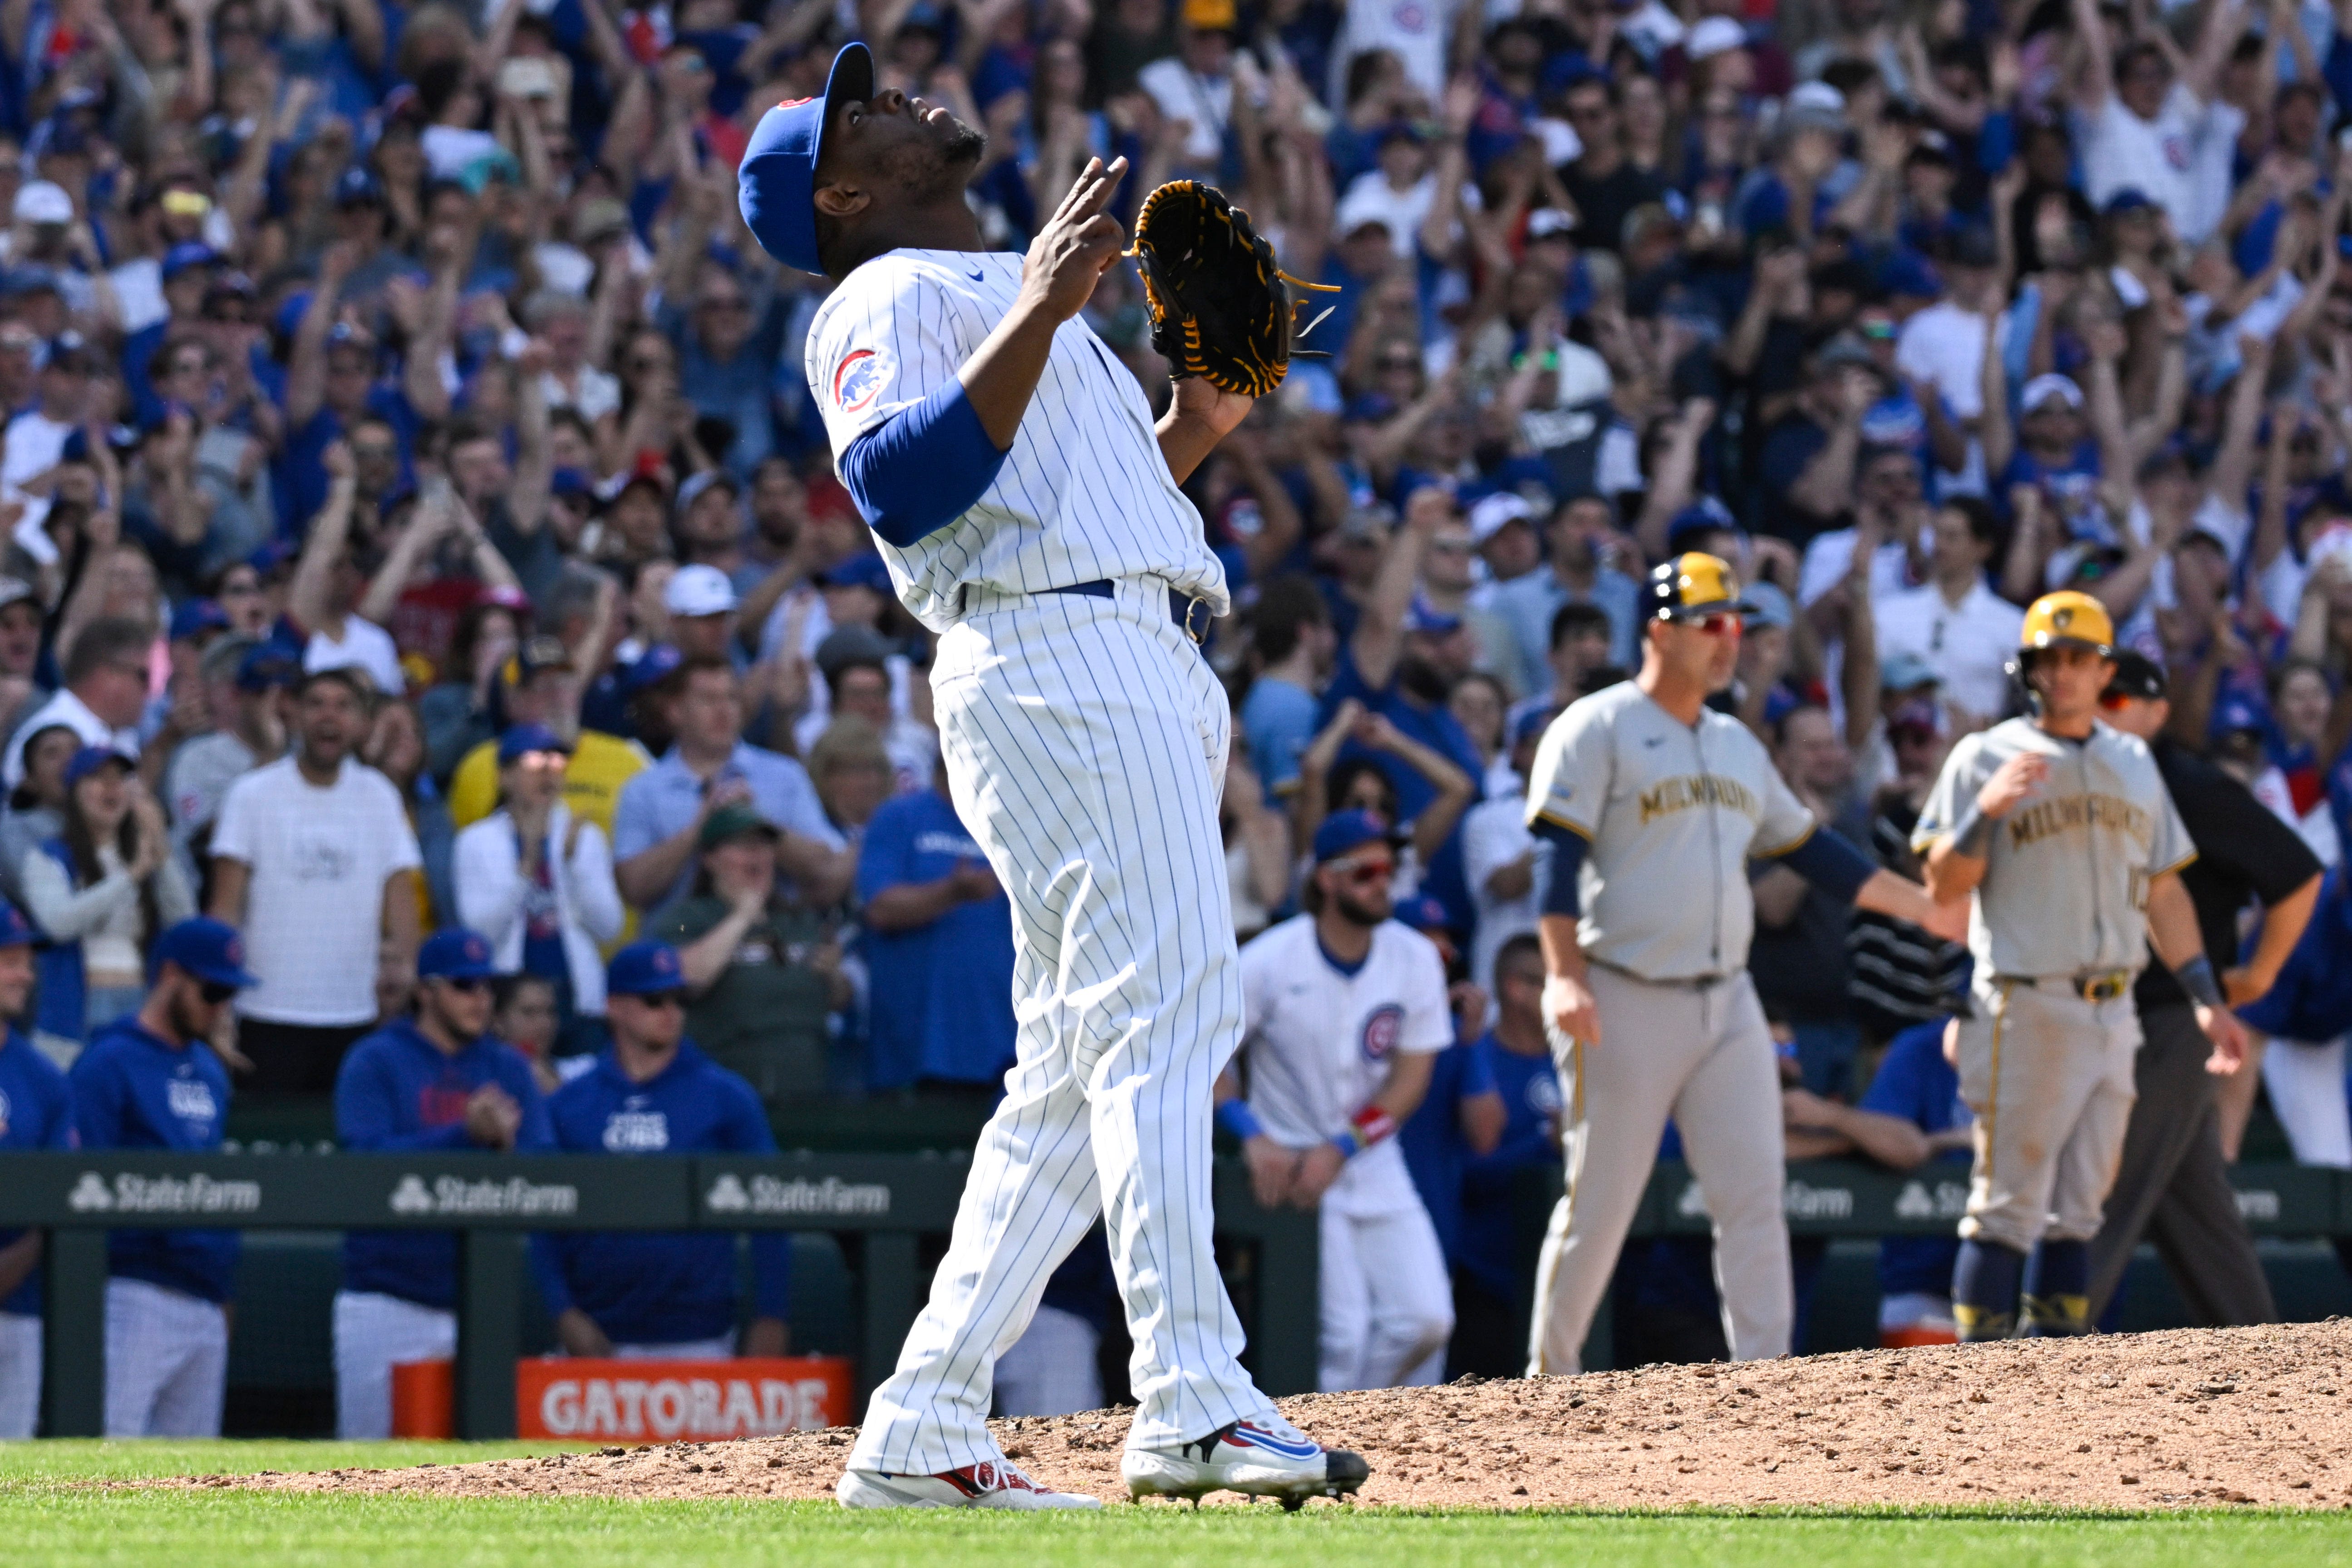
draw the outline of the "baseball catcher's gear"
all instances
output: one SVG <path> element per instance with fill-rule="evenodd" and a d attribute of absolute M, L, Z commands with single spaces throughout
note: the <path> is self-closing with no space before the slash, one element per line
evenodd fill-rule
<path fill-rule="evenodd" d="M 1139 259 L 1152 325 L 1151 347 L 1170 363 L 1171 378 L 1199 377 L 1229 393 L 1259 398 L 1276 390 L 1286 375 L 1295 340 L 1294 306 L 1287 286 L 1337 292 L 1328 286 L 1307 284 L 1281 273 L 1271 245 L 1255 230 L 1245 211 L 1232 205 L 1220 190 L 1190 180 L 1162 184 L 1148 196 L 1137 219 L 1135 243 L 1128 254 Z"/>

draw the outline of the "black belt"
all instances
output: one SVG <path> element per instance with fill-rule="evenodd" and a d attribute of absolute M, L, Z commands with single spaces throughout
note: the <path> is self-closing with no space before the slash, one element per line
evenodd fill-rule
<path fill-rule="evenodd" d="M 1208 601 L 1171 587 L 1169 591 L 1171 618 L 1195 644 L 1203 642 L 1214 613 Z M 1044 592 L 1111 599 L 1115 595 L 1114 583 L 1108 578 L 1047 589 Z"/>

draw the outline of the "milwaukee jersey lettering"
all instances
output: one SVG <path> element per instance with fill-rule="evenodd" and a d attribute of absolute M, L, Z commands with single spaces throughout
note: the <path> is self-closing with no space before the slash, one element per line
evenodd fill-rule
<path fill-rule="evenodd" d="M 971 584 L 1024 595 L 1103 579 L 1154 577 L 1210 602 L 1219 616 L 1230 607 L 1222 563 L 1206 545 L 1200 514 L 1177 487 L 1160 451 L 1142 387 L 1080 318 L 1059 326 L 1037 386 L 997 477 L 975 505 L 955 521 L 905 547 L 877 540 L 902 603 L 928 626 L 941 632 L 960 618 L 960 589 Z M 856 438 L 949 383 L 1015 304 L 1024 261 L 1020 254 L 898 250 L 859 265 L 820 307 L 807 336 L 804 370 L 838 460 Z"/>
<path fill-rule="evenodd" d="M 1778 774 L 1764 746 L 1738 721 L 1709 708 L 1695 726 L 1684 725 L 1629 680 L 1576 701 L 1553 722 L 1539 745 L 1527 795 L 1528 824 L 1548 821 L 1579 833 L 1592 844 L 1580 871 L 1580 944 L 1590 957 L 1652 981 L 1677 981 L 1727 974 L 1745 967 L 1755 921 L 1746 861 L 1793 849 L 1813 831 L 1814 819 Z"/>
<path fill-rule="evenodd" d="M 2147 957 L 2145 909 L 2148 881 L 2193 859 L 2196 852 L 2145 743 L 2101 724 L 2082 742 L 2059 739 L 2021 717 L 1958 742 L 1914 830 L 1913 845 L 1923 852 L 1952 825 L 2006 759 L 2028 752 L 2047 757 L 2050 772 L 2036 791 L 1995 826 L 1987 844 L 1988 869 L 1974 897 L 1969 943 L 1980 975 L 2039 977 L 2143 967 Z"/>

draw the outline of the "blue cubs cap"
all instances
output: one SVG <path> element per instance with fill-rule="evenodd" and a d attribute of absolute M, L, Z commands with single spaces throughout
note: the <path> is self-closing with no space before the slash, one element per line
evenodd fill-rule
<path fill-rule="evenodd" d="M 458 980 L 491 978 L 495 973 L 489 943 L 480 933 L 463 928 L 451 928 L 437 931 L 425 942 L 419 949 L 416 963 L 417 978 Z"/>
<path fill-rule="evenodd" d="M 228 629 L 231 624 L 226 613 L 215 601 L 206 598 L 185 600 L 174 610 L 170 622 L 168 637 L 171 641 L 191 640 L 209 631 Z"/>
<path fill-rule="evenodd" d="M 739 171 L 739 208 L 748 228 L 769 256 L 798 270 L 823 276 L 823 265 L 818 253 L 814 195 L 825 131 L 838 103 L 870 100 L 876 88 L 872 53 L 861 43 L 845 45 L 835 58 L 823 98 L 784 101 L 767 110 L 753 131 Z"/>
<path fill-rule="evenodd" d="M 68 789 L 99 769 L 109 764 L 119 763 L 126 769 L 135 771 L 136 762 L 110 746 L 83 746 L 68 760 L 64 773 L 64 783 Z"/>
<path fill-rule="evenodd" d="M 25 915 L 5 898 L 0 898 L 0 948 L 31 945 L 42 939 Z"/>
<path fill-rule="evenodd" d="M 173 963 L 202 982 L 244 988 L 259 984 L 258 979 L 245 969 L 245 947 L 236 929 L 215 919 L 198 917 L 181 921 L 168 929 L 158 941 L 153 953 L 157 963 Z"/>
<path fill-rule="evenodd" d="M 1425 932 L 1444 931 L 1449 928 L 1449 919 L 1444 904 L 1433 896 L 1423 894 L 1408 899 L 1396 905 L 1392 911 L 1392 918 L 1415 930 Z"/>
<path fill-rule="evenodd" d="M 639 996 L 683 991 L 685 984 L 681 963 L 677 949 L 666 942 L 649 940 L 634 942 L 617 952 L 608 964 L 606 987 L 608 994 Z"/>
<path fill-rule="evenodd" d="M 161 277 L 167 282 L 187 270 L 195 268 L 210 268 L 218 264 L 220 258 L 209 246 L 196 242 L 184 242 L 173 246 L 166 252 L 160 264 Z"/>
<path fill-rule="evenodd" d="M 1314 861 L 1319 865 L 1342 857 L 1368 843 L 1389 841 L 1389 830 L 1370 813 L 1359 810 L 1339 813 L 1328 816 L 1318 829 L 1312 846 Z"/>
<path fill-rule="evenodd" d="M 2126 186 L 2114 192 L 2104 205 L 2103 212 L 2105 216 L 2119 216 L 2152 208 L 2156 205 L 2147 194 L 2137 187 Z"/>
<path fill-rule="evenodd" d="M 1667 547 L 1670 553 L 1679 553 L 1690 548 L 1690 542 L 1698 534 L 1724 530 L 1738 530 L 1738 522 L 1723 502 L 1712 496 L 1704 496 L 1675 513 L 1667 526 Z"/>
<path fill-rule="evenodd" d="M 894 596 L 887 566 L 877 554 L 860 551 L 831 567 L 818 576 L 817 581 L 824 587 L 858 586 L 866 588 L 887 598 Z"/>
<path fill-rule="evenodd" d="M 684 658 L 679 649 L 669 644 L 657 644 L 648 649 L 622 674 L 620 683 L 625 694 L 633 699 L 660 683 L 682 668 Z"/>
<path fill-rule="evenodd" d="M 2259 700 L 2242 691 L 2224 693 L 2215 703 L 2210 723 L 2210 734 L 2215 741 L 2237 732 L 2266 733 L 2270 727 L 2270 717 Z"/>
<path fill-rule="evenodd" d="M 507 766 L 528 753 L 551 752 L 569 754 L 573 748 L 544 725 L 530 723 L 511 726 L 500 739 L 498 753 L 499 766 Z"/>
<path fill-rule="evenodd" d="M 372 171 L 362 166 L 354 166 L 345 170 L 338 179 L 335 188 L 335 202 L 338 207 L 386 205 L 383 186 Z"/>
<path fill-rule="evenodd" d="M 280 537 L 268 541 L 250 552 L 246 561 L 258 575 L 266 579 L 295 560 L 297 553 L 296 548 L 291 541 Z"/>

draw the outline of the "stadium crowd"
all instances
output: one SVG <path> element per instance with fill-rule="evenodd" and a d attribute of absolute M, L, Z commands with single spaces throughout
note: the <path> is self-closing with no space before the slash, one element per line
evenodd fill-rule
<path fill-rule="evenodd" d="M 1534 939 L 1549 853 L 1525 826 L 1522 776 L 1550 719 L 1638 666 L 1637 587 L 1658 561 L 1706 550 L 1750 584 L 1738 681 L 1723 696 L 1817 817 L 1915 876 L 1908 834 L 1953 740 L 2007 714 L 2023 605 L 2057 586 L 2087 590 L 2156 675 L 2159 732 L 2237 778 L 2330 869 L 2316 917 L 2265 1004 L 2263 1066 L 2220 1082 L 2210 1135 L 2233 1158 L 2261 1080 L 2302 1160 L 2352 1167 L 2343 1058 L 2352 802 L 2352 0 L 118 0 L 0 3 L 0 994 L 23 1024 L 0 1058 L 0 1145 L 215 1147 L 233 1096 L 330 1096 L 347 1147 L 656 1148 L 633 1091 L 661 1079 L 677 1135 L 761 1148 L 767 1112 L 849 1096 L 986 1102 L 1013 1050 L 1007 905 L 948 798 L 925 679 L 929 652 L 833 468 L 802 355 L 825 283 L 766 258 L 737 216 L 733 168 L 766 106 L 817 93 L 841 41 L 869 40 L 886 84 L 942 102 L 989 137 L 969 195 L 992 242 L 1019 249 L 1089 156 L 1129 158 L 1121 219 L 1163 179 L 1206 179 L 1245 205 L 1313 295 L 1291 374 L 1188 482 L 1236 603 L 1208 640 L 1237 719 L 1223 812 L 1238 937 L 1290 921 L 1402 920 L 1445 961 L 1444 1050 L 1394 1120 L 1451 1282 L 1419 1280 L 1410 1332 L 1349 1329 L 1356 1381 L 1519 1368 L 1527 1284 L 1510 1216 L 1517 1173 L 1560 1160 Z M 1964 1160 L 1969 1133 L 1939 1037 L 1966 994 L 1966 951 L 1759 868 L 1754 977 L 1783 1049 L 1790 1152 Z M 120 1235 L 108 1324 L 123 1432 L 216 1426 L 232 1237 Z M 709 1261 L 649 1242 L 669 1295 L 624 1300 L 603 1259 L 545 1247 L 538 1272 L 567 1349 L 726 1341 L 734 1320 L 690 1276 Z M 450 1255 L 354 1237 L 338 1335 L 427 1351 L 449 1332 Z M 1619 1275 L 1622 1330 L 1646 1353 L 1723 1353 L 1705 1243 L 1637 1242 Z M 40 1305 L 37 1234 L 0 1244 L 0 1435 L 30 1430 Z M 1887 1244 L 1883 1324 L 1890 1337 L 1948 1334 L 1950 1243 Z M 1160 405 L 1169 395 L 1132 269 L 1108 273 L 1085 317 Z M 1101 1270 L 1082 1252 L 1038 1331 L 1083 1349 L 1102 1331 Z M 782 1345 L 780 1262 L 764 1258 L 749 1348 Z M 378 1372 L 351 1370 L 347 1430 L 382 1430 Z M 1330 1179 L 1261 1190 L 1312 1206 Z"/>

